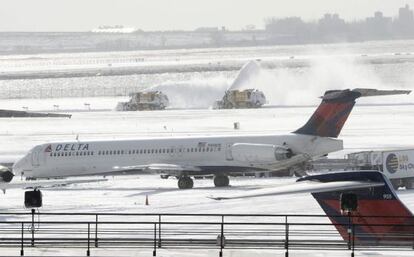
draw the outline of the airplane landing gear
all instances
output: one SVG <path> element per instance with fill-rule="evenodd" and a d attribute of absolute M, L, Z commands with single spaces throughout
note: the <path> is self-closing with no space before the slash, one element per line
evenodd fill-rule
<path fill-rule="evenodd" d="M 193 188 L 193 181 L 190 177 L 186 176 L 181 176 L 178 180 L 178 187 L 181 189 L 189 189 Z"/>
<path fill-rule="evenodd" d="M 215 187 L 224 187 L 229 186 L 229 177 L 225 175 L 216 175 L 214 178 L 214 183 Z"/>

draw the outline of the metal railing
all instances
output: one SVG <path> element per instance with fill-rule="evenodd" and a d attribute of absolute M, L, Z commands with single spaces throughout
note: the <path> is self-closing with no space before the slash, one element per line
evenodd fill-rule
<path fill-rule="evenodd" d="M 410 229 L 411 233 L 394 232 L 390 229 L 401 225 L 385 222 L 386 224 L 368 224 L 386 231 L 383 236 L 384 241 L 380 244 L 369 234 L 354 228 L 360 225 L 366 226 L 367 224 L 350 223 L 336 224 L 348 227 L 349 236 L 347 240 L 342 239 L 335 227 L 325 215 L 275 215 L 209 214 L 177 214 L 173 213 L 161 214 L 143 214 L 127 213 L 123 214 L 103 213 L 0 213 L 0 247 L 15 248 L 20 249 L 20 255 L 23 256 L 26 248 L 34 247 L 39 248 L 85 248 L 87 257 L 91 255 L 91 248 L 151 248 L 155 257 L 159 248 L 202 249 L 217 249 L 219 256 L 223 256 L 224 249 L 263 249 L 284 251 L 287 257 L 290 250 L 347 250 L 353 257 L 355 250 L 373 249 L 377 250 L 392 249 L 413 251 L 414 247 L 414 222 Z M 400 217 L 407 220 L 413 217 Z M 380 217 L 394 219 L 398 217 Z"/>

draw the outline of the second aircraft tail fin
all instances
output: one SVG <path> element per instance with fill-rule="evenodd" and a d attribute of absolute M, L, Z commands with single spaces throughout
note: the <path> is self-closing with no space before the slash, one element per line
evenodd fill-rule
<path fill-rule="evenodd" d="M 355 240 L 358 244 L 384 244 L 397 242 L 403 244 L 412 244 L 414 232 L 414 216 L 406 206 L 400 201 L 388 179 L 381 172 L 346 172 L 309 176 L 298 181 L 317 181 L 321 182 L 344 181 L 372 182 L 377 183 L 383 183 L 383 185 L 374 187 L 348 190 L 335 190 L 313 193 L 312 194 L 327 215 L 338 231 L 345 240 L 349 240 L 349 229 L 352 224 L 354 226 Z M 344 215 L 341 208 L 341 198 L 345 194 L 354 194 L 357 198 L 357 209 L 352 212 L 350 216 Z"/>

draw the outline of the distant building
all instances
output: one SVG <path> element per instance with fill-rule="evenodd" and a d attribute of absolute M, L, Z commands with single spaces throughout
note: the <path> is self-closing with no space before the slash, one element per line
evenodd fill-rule
<path fill-rule="evenodd" d="M 325 39 L 331 41 L 341 41 L 346 40 L 347 36 L 347 25 L 345 21 L 341 18 L 340 18 L 338 14 L 332 14 L 326 13 L 324 17 L 319 20 L 317 25 L 318 31 L 319 36 L 323 39 Z"/>
<path fill-rule="evenodd" d="M 306 42 L 309 38 L 310 33 L 311 35 L 311 24 L 306 23 L 299 17 L 289 17 L 281 19 L 273 18 L 267 20 L 266 23 L 265 29 L 271 36 L 273 42 L 280 43 L 288 44 L 293 43 L 299 43 Z"/>
<path fill-rule="evenodd" d="M 392 18 L 390 17 L 384 17 L 382 12 L 376 11 L 373 17 L 370 17 L 366 18 L 366 20 L 365 27 L 366 25 L 365 32 L 366 34 L 371 36 L 371 38 L 376 39 L 382 39 L 389 38 L 392 33 Z"/>
<path fill-rule="evenodd" d="M 408 4 L 404 7 L 399 8 L 399 14 L 398 19 L 399 21 L 407 24 L 412 23 L 413 23 L 414 19 L 413 13 L 412 9 L 411 11 Z"/>
<path fill-rule="evenodd" d="M 409 5 L 406 5 L 406 6 L 399 9 L 399 13 L 398 17 L 395 21 L 394 23 L 395 31 L 399 37 L 403 37 L 412 36 L 414 35 L 414 17 L 413 12 L 409 7 Z"/>
<path fill-rule="evenodd" d="M 252 31 L 256 30 L 256 26 L 252 24 L 248 24 L 250 25 L 247 25 L 241 30 L 246 31 Z"/>
<path fill-rule="evenodd" d="M 95 33 L 133 33 L 139 31 L 135 28 L 131 27 L 125 27 L 121 25 L 117 25 L 113 26 L 99 26 L 98 28 L 92 29 L 92 32 Z"/>
<path fill-rule="evenodd" d="M 200 32 L 215 32 L 219 31 L 219 28 L 217 27 L 201 27 L 197 28 L 193 31 Z"/>

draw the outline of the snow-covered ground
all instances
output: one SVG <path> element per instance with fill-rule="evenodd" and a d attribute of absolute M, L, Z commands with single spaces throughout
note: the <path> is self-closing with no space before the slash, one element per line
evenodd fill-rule
<path fill-rule="evenodd" d="M 14 161 L 35 145 L 53 141 L 99 139 L 111 139 L 197 135 L 238 134 L 282 134 L 296 130 L 307 121 L 320 101 L 317 97 L 329 89 L 372 87 L 382 89 L 412 89 L 413 45 L 411 41 L 402 41 L 397 44 L 388 42 L 345 45 L 328 45 L 321 51 L 319 46 L 266 47 L 252 48 L 101 53 L 70 55 L 13 56 L 0 58 L 0 69 L 10 72 L 22 72 L 44 70 L 56 70 L 141 67 L 151 69 L 155 67 L 197 66 L 211 63 L 224 66 L 241 65 L 250 60 L 261 59 L 265 66 L 245 87 L 257 88 L 264 91 L 269 103 L 262 109 L 228 110 L 214 110 L 210 108 L 215 100 L 220 98 L 236 77 L 237 71 L 194 72 L 102 77 L 0 81 L 1 98 L 16 97 L 37 97 L 41 99 L 0 99 L 0 109 L 72 113 L 72 118 L 0 118 L 0 162 Z M 213 195 L 218 196 L 266 187 L 273 187 L 294 183 L 295 178 L 260 178 L 240 177 L 231 179 L 231 188 L 215 188 L 209 179 L 195 180 L 193 190 L 178 190 L 176 179 L 163 180 L 155 175 L 109 177 L 106 182 L 72 185 L 61 188 L 43 189 L 44 205 L 40 212 L 186 213 L 203 214 L 207 213 L 266 214 L 324 214 L 319 206 L 309 194 L 304 194 L 225 201 L 214 201 L 207 197 Z M 344 141 L 345 150 L 329 155 L 341 159 L 346 153 L 363 150 L 391 148 L 414 148 L 414 95 L 359 99 L 340 136 Z M 126 101 L 128 97 L 115 97 L 115 95 L 127 95 L 128 90 L 161 90 L 169 96 L 171 104 L 166 111 L 122 112 L 112 111 L 119 101 Z M 23 206 L 23 190 L 15 189 L 0 197 L 0 212 L 20 212 L 25 210 Z M 151 256 L 151 249 L 93 249 L 92 256 Z M 24 254 L 34 256 L 85 255 L 86 249 L 27 249 Z M 218 250 L 166 250 L 160 249 L 156 256 L 218 256 Z M 248 250 L 242 251 L 225 249 L 224 256 L 284 256 L 284 250 Z M 293 251 L 289 256 L 336 257 L 349 256 L 350 252 L 310 251 Z M 357 252 L 357 256 L 413 256 L 412 251 L 383 251 Z M 414 212 L 414 191 L 401 190 L 397 193 L 405 204 Z M 19 255 L 18 249 L 2 249 L 0 256 Z M 0 215 L 0 220 L 11 220 L 19 217 Z M 114 97 L 85 97 L 83 96 L 114 95 Z M 240 129 L 233 130 L 235 121 L 240 123 Z M 146 195 L 149 199 L 149 206 L 145 205 Z M 279 63 L 284 65 L 272 67 Z"/>

